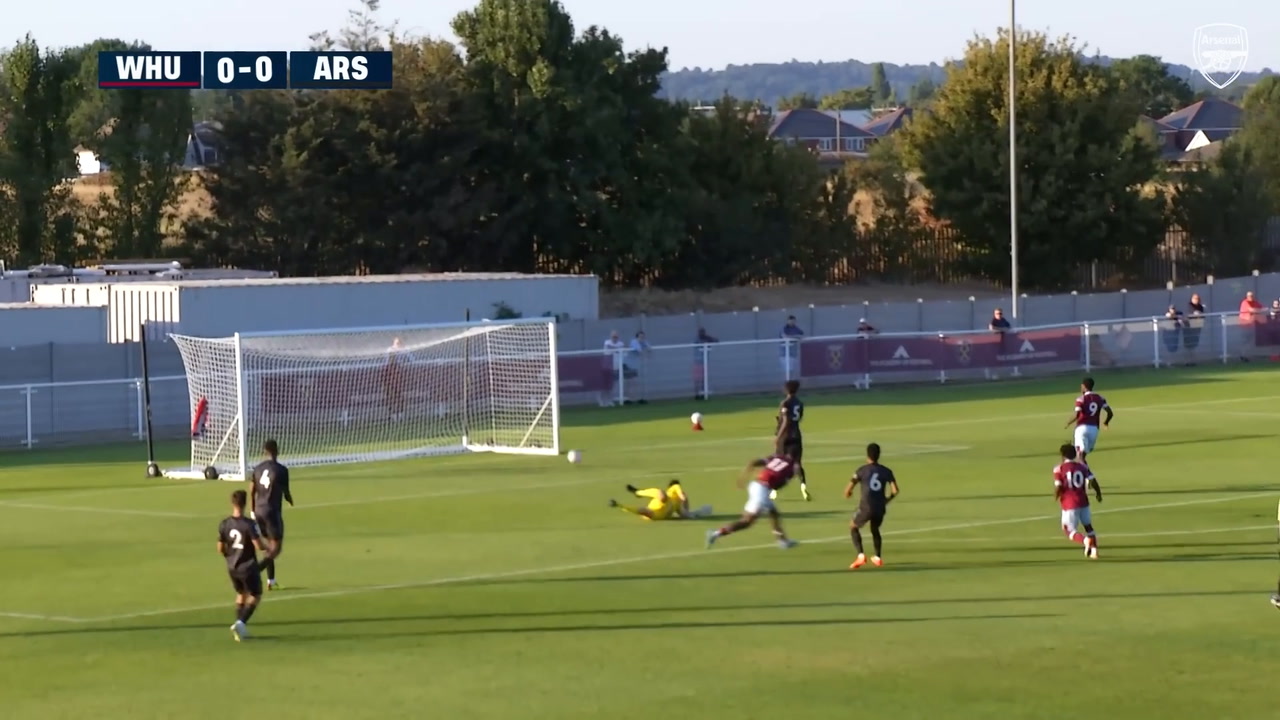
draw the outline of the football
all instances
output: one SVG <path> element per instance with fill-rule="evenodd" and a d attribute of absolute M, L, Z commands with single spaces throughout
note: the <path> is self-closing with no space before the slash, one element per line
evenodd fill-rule
<path fill-rule="evenodd" d="M 703 417 L 701 413 L 696 412 L 691 415 L 690 419 L 692 424 L 697 425 L 701 425 L 702 423 Z"/>
<path fill-rule="evenodd" d="M 567 460 L 573 464 L 577 464 L 581 462 L 581 453 L 576 450 L 569 450 L 567 454 Z"/>

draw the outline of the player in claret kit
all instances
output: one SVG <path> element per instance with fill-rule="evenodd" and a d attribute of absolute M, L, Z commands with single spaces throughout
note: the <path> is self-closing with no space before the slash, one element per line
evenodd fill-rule
<path fill-rule="evenodd" d="M 275 558 L 281 553 L 284 538 L 283 503 L 294 504 L 290 489 L 288 468 L 278 461 L 279 451 L 278 443 L 270 438 L 262 446 L 268 458 L 254 467 L 250 478 L 253 502 L 252 513 L 261 534 L 269 548 L 269 557 L 265 559 L 264 568 L 268 577 L 268 589 L 273 590 L 278 588 L 275 569 Z"/>
<path fill-rule="evenodd" d="M 709 549 L 719 538 L 750 527 L 762 513 L 768 513 L 772 523 L 774 534 L 780 547 L 787 549 L 797 544 L 787 537 L 781 525 L 780 514 L 770 498 L 770 493 L 785 486 L 796 472 L 796 464 L 793 458 L 784 454 L 776 454 L 767 458 L 754 460 L 745 469 L 738 482 L 740 488 L 746 483 L 748 499 L 740 519 L 717 530 L 707 532 L 706 543 Z M 755 478 L 747 480 L 752 473 L 756 474 Z"/>
<path fill-rule="evenodd" d="M 1093 451 L 1100 427 L 1107 427 L 1115 414 L 1105 399 L 1094 391 L 1094 379 L 1086 376 L 1081 382 L 1081 394 L 1075 401 L 1074 413 L 1066 426 L 1075 425 L 1074 444 L 1078 453 L 1078 458 L 1081 463 L 1087 463 L 1087 455 Z"/>
<path fill-rule="evenodd" d="M 1061 521 L 1064 534 L 1072 541 L 1083 545 L 1087 558 L 1098 559 L 1098 543 L 1091 519 L 1089 490 L 1093 491 L 1097 502 L 1102 503 L 1102 493 L 1099 483 L 1087 465 L 1077 460 L 1077 451 L 1071 444 L 1065 444 L 1060 447 L 1061 462 L 1053 469 L 1055 496 L 1061 507 Z M 1078 531 L 1081 527 L 1084 531 L 1083 535 Z"/>

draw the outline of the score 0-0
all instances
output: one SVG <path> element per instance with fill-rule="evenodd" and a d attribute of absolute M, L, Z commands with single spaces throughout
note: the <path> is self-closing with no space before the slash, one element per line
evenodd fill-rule
<path fill-rule="evenodd" d="M 203 89 L 245 90 L 258 89 L 288 89 L 288 66 L 287 51 L 259 52 L 207 52 L 203 52 Z"/>

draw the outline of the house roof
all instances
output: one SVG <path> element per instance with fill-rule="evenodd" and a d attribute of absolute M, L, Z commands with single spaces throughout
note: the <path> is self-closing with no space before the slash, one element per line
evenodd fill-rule
<path fill-rule="evenodd" d="M 216 122 L 196 122 L 193 127 L 193 133 L 202 144 L 208 146 L 217 145 L 219 138 L 219 134 L 222 129 L 221 124 Z"/>
<path fill-rule="evenodd" d="M 821 111 L 812 109 L 796 109 L 779 113 L 774 119 L 769 129 L 769 136 L 802 139 L 812 139 L 833 138 L 837 136 L 851 138 L 872 138 L 872 134 L 847 122 L 841 121 Z"/>
<path fill-rule="evenodd" d="M 1242 127 L 1242 112 L 1241 108 L 1227 101 L 1216 98 L 1208 98 L 1162 117 L 1159 122 L 1178 130 L 1236 130 Z"/>
<path fill-rule="evenodd" d="M 1207 145 L 1186 152 L 1177 157 L 1177 162 L 1184 163 L 1191 163 L 1206 162 L 1215 159 L 1221 152 L 1223 143 L 1218 140 Z"/>
<path fill-rule="evenodd" d="M 1152 127 L 1157 133 L 1176 132 L 1178 128 L 1155 119 L 1144 115 L 1138 119 L 1143 123 Z"/>
<path fill-rule="evenodd" d="M 878 137 L 882 137 L 902 128 L 913 115 L 913 110 L 908 107 L 901 107 L 883 115 L 863 125 L 862 129 Z"/>

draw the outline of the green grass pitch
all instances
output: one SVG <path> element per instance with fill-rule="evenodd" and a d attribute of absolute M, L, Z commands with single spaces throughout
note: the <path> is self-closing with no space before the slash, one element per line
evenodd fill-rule
<path fill-rule="evenodd" d="M 767 450 L 775 397 L 565 412 L 563 445 L 585 453 L 578 467 L 556 458 L 475 456 L 297 471 L 280 576 L 285 589 L 266 596 L 244 645 L 231 642 L 232 594 L 214 543 L 231 483 L 144 480 L 141 446 L 0 454 L 0 716 L 9 719 L 218 719 L 248 712 L 271 720 L 390 718 L 561 720 L 572 718 L 987 719 L 1276 718 L 1274 680 L 1280 670 L 1280 616 L 1266 601 L 1277 575 L 1275 465 L 1280 377 L 1271 367 L 1100 374 L 1098 388 L 1118 411 L 1091 461 L 1107 495 L 1094 514 L 1103 557 L 1092 563 L 1059 533 L 1050 475 L 1079 380 L 1075 377 L 969 386 L 891 389 L 807 396 L 806 462 L 815 501 L 804 504 L 793 485 L 780 506 L 797 549 L 779 551 L 762 525 L 703 550 L 704 531 L 740 511 L 745 495 L 733 486 L 739 467 Z M 868 441 L 878 441 L 902 485 L 885 527 L 885 568 L 852 571 L 843 486 Z M 682 476 L 694 505 L 713 504 L 712 520 L 648 523 L 605 506 L 627 484 L 661 484 Z M 686 417 L 695 409 L 705 412 L 707 431 L 691 433 Z M 179 463 L 184 448 L 168 446 L 165 461 Z"/>

